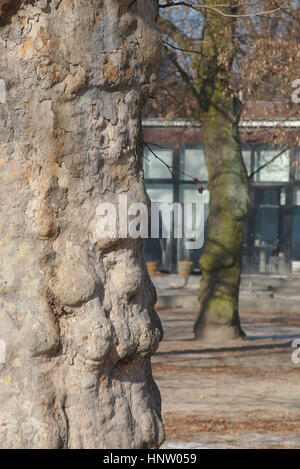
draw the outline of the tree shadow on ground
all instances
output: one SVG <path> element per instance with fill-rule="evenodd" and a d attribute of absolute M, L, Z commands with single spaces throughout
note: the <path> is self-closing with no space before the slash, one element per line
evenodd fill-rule
<path fill-rule="evenodd" d="M 225 346 L 217 347 L 218 346 L 196 349 L 189 349 L 168 351 L 156 352 L 156 356 L 176 355 L 197 354 L 217 353 L 236 352 L 244 352 L 258 350 L 264 350 L 280 348 L 291 348 L 292 341 L 288 341 L 283 343 L 279 342 L 272 344 L 256 344 L 258 343 L 252 345 L 248 344 L 244 346 L 233 346 L 223 347 Z M 290 335 L 288 336 L 276 336 L 276 341 L 281 339 L 299 337 L 299 335 Z M 265 340 L 261 337 L 255 337 L 255 339 L 253 335 L 251 340 Z M 271 337 L 273 340 L 274 336 Z"/>

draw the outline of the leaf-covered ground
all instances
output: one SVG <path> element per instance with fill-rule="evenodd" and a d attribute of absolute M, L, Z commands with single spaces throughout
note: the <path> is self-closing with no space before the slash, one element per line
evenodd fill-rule
<path fill-rule="evenodd" d="M 167 309 L 159 311 L 165 332 L 165 337 L 152 361 L 153 365 L 153 374 L 162 394 L 163 414 L 167 437 L 164 447 L 205 448 L 300 448 L 300 365 L 292 362 L 292 353 L 296 350 L 290 346 L 293 339 L 300 338 L 300 315 L 282 314 L 271 315 L 241 312 L 241 320 L 249 340 L 217 345 L 205 344 L 193 340 L 192 328 L 196 313 Z"/>

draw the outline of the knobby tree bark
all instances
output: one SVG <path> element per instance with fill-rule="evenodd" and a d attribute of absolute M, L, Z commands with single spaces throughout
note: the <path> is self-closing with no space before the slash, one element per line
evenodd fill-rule
<path fill-rule="evenodd" d="M 102 201 L 117 204 L 119 194 L 127 194 L 129 202 L 147 202 L 140 161 L 142 144 L 140 112 L 146 96 L 152 93 L 161 57 L 161 43 L 155 28 L 157 0 L 42 0 L 18 2 L 5 0 L 0 4 L 0 76 L 1 82 L 0 169 L 0 338 L 6 345 L 6 363 L 0 365 L 0 448 L 138 448 L 159 446 L 165 438 L 160 413 L 160 396 L 151 374 L 150 356 L 154 353 L 162 336 L 160 321 L 153 309 L 156 295 L 144 262 L 142 240 L 125 238 L 97 239 L 97 207 Z"/>

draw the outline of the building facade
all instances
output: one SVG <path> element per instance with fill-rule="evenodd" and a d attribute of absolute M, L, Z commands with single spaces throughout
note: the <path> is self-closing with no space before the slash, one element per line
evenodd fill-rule
<path fill-rule="evenodd" d="M 300 171 L 299 164 L 300 152 L 293 138 L 300 130 L 300 120 L 280 120 L 241 121 L 241 135 L 242 151 L 249 178 L 250 198 L 247 225 L 244 237 L 242 272 L 250 274 L 269 274 L 288 275 L 299 270 L 300 260 Z M 152 202 L 184 203 L 185 202 L 204 203 L 205 233 L 207 229 L 209 194 L 207 187 L 208 176 L 204 156 L 200 124 L 184 120 L 172 121 L 145 119 L 144 124 L 145 150 L 144 155 L 144 176 L 148 194 Z M 170 238 L 148 239 L 146 247 L 146 260 L 158 260 L 160 271 L 173 273 L 177 272 L 177 261 L 182 260 L 192 260 L 194 264 L 194 273 L 199 272 L 199 260 L 204 248 L 189 250 L 185 248 L 185 239 L 175 239 L 171 234 Z M 279 127 L 284 127 L 289 130 L 289 137 L 285 146 L 278 148 L 265 144 L 263 136 L 265 132 L 271 132 Z M 199 185 L 193 184 L 193 178 L 199 179 Z M 197 190 L 201 186 L 201 193 Z"/>

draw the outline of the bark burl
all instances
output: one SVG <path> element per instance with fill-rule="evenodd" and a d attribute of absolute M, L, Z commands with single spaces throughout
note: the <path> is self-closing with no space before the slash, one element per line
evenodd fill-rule
<path fill-rule="evenodd" d="M 117 204 L 119 195 L 126 194 L 129 202 L 147 202 L 140 161 L 142 144 L 140 112 L 145 98 L 152 93 L 161 59 L 161 43 L 155 27 L 157 0 L 39 0 L 27 3 L 1 2 L 0 55 L 0 149 L 0 339 L 6 343 L 6 363 L 0 365 L 0 448 L 150 448 L 159 446 L 165 438 L 160 413 L 160 396 L 151 374 L 150 356 L 154 353 L 162 336 L 160 321 L 153 309 L 155 302 L 155 291 L 145 267 L 142 240 L 112 238 L 103 240 L 97 238 L 98 206 L 102 201 Z"/>

